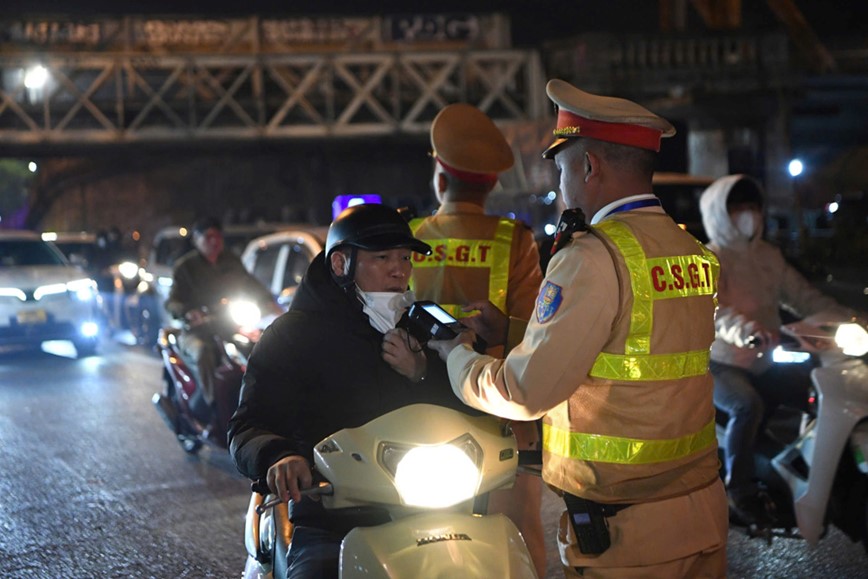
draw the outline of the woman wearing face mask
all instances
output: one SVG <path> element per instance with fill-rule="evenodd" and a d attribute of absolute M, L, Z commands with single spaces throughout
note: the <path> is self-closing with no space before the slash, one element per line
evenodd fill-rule
<path fill-rule="evenodd" d="M 718 290 L 718 309 L 715 320 L 716 337 L 712 345 L 710 369 L 714 379 L 714 404 L 729 416 L 723 445 L 725 457 L 726 481 L 731 513 L 740 523 L 764 525 L 771 522 L 754 479 L 753 444 L 762 421 L 779 405 L 784 404 L 800 408 L 806 404 L 809 378 L 801 369 L 786 365 L 771 366 L 771 351 L 779 343 L 780 307 L 800 317 L 828 311 L 846 320 L 853 314 L 809 284 L 784 258 L 780 250 L 763 239 L 763 192 L 756 180 L 744 175 L 731 175 L 717 180 L 703 192 L 700 202 L 703 224 L 709 239 L 708 247 L 717 254 L 721 266 Z"/>

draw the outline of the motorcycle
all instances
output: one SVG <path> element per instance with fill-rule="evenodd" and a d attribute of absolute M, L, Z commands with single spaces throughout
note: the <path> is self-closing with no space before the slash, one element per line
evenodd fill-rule
<path fill-rule="evenodd" d="M 771 525 L 764 528 L 748 527 L 749 535 L 764 537 L 769 543 L 774 536 L 802 538 L 814 547 L 825 534 L 828 524 L 834 524 L 854 541 L 861 540 L 868 552 L 868 410 L 868 367 L 865 362 L 868 351 L 868 333 L 862 325 L 855 323 L 832 323 L 819 316 L 782 326 L 782 344 L 772 352 L 774 363 L 813 364 L 807 412 L 789 413 L 796 421 L 790 439 L 781 439 L 787 428 L 767 428 L 759 434 L 755 449 L 756 474 L 771 499 Z M 786 416 L 787 409 L 779 409 L 771 418 Z"/>
<path fill-rule="evenodd" d="M 321 441 L 314 449 L 315 473 L 323 481 L 301 494 L 318 495 L 326 509 L 355 508 L 370 513 L 372 526 L 355 527 L 342 539 L 339 568 L 340 578 L 475 577 L 532 578 L 537 577 L 527 548 L 516 526 L 504 515 L 479 515 L 473 513 L 474 498 L 490 491 L 512 485 L 518 468 L 519 458 L 515 437 L 490 416 L 474 417 L 439 406 L 416 404 L 390 412 L 360 427 L 342 430 Z M 245 544 L 248 555 L 243 579 L 283 578 L 286 572 L 286 556 L 291 542 L 292 528 L 286 508 L 261 481 L 254 484 L 245 524 Z"/>
<path fill-rule="evenodd" d="M 185 452 L 195 455 L 206 442 L 224 450 L 227 446 L 226 435 L 229 420 L 237 405 L 242 380 L 249 356 L 263 329 L 273 320 L 273 316 L 263 317 L 259 308 L 255 303 L 242 299 L 224 299 L 217 307 L 204 313 L 202 329 L 211 334 L 220 357 L 214 375 L 216 410 L 212 410 L 203 396 L 194 371 L 182 355 L 179 344 L 180 328 L 164 327 L 160 329 L 156 347 L 163 360 L 164 393 L 153 394 L 152 402 L 169 429 L 174 433 Z"/>

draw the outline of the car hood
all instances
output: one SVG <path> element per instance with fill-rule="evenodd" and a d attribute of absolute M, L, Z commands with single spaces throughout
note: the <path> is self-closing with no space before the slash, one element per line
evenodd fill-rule
<path fill-rule="evenodd" d="M 82 269 L 72 266 L 56 265 L 47 265 L 45 266 L 6 267 L 0 268 L 0 287 L 31 288 L 58 283 L 64 283 L 89 277 Z"/>

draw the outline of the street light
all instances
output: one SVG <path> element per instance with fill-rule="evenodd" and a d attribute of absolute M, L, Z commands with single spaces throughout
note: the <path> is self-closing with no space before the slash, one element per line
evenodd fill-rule
<path fill-rule="evenodd" d="M 800 159 L 794 158 L 789 163 L 787 168 L 791 178 L 794 200 L 794 206 L 797 223 L 797 252 L 801 252 L 804 248 L 805 238 L 805 234 L 802 197 L 798 177 L 804 172 L 804 164 Z"/>
<path fill-rule="evenodd" d="M 45 85 L 48 79 L 48 71 L 43 65 L 36 65 L 26 70 L 24 77 L 24 84 L 27 89 L 36 90 L 42 89 Z"/>

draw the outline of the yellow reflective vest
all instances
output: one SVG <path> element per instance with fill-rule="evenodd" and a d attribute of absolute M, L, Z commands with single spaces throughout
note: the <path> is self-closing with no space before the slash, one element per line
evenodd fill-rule
<path fill-rule="evenodd" d="M 685 494 L 713 481 L 718 474 L 711 379 L 707 369 L 712 338 L 718 265 L 714 255 L 670 220 L 665 228 L 659 218 L 635 217 L 628 213 L 611 217 L 593 228 L 593 233 L 605 244 L 615 263 L 620 291 L 619 312 L 608 341 L 589 372 L 590 381 L 581 385 L 573 396 L 547 413 L 543 424 L 544 478 L 548 483 L 582 497 L 603 502 L 640 502 Z"/>
<path fill-rule="evenodd" d="M 531 315 L 542 276 L 539 264 L 539 253 L 531 231 L 514 220 L 484 214 L 483 208 L 469 203 L 445 203 L 433 217 L 411 220 L 410 226 L 415 236 L 432 246 L 432 255 L 413 254 L 413 273 L 410 284 L 418 299 L 436 301 L 458 319 L 471 314 L 461 312 L 462 306 L 471 301 L 487 299 L 508 315 L 526 319 Z"/>

